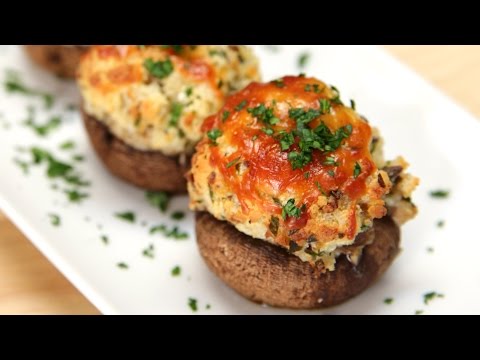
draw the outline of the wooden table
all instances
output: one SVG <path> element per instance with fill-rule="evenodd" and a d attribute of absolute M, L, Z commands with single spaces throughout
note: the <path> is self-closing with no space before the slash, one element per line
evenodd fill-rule
<path fill-rule="evenodd" d="M 99 314 L 98 310 L 65 279 L 50 263 L 15 227 L 5 216 L 0 213 L 0 314 L 20 313 L 25 314 Z M 480 101 L 478 95 L 478 84 L 480 84 L 480 46 L 386 46 L 389 51 L 414 69 L 464 106 L 478 117 L 480 117 Z"/>

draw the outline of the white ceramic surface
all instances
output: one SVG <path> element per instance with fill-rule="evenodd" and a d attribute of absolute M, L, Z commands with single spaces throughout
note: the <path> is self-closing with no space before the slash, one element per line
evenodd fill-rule
<path fill-rule="evenodd" d="M 150 226 L 161 223 L 175 225 L 168 215 L 174 210 L 187 210 L 187 197 L 178 197 L 172 201 L 169 213 L 162 214 L 146 202 L 144 192 L 115 179 L 103 169 L 90 147 L 77 112 L 65 110 L 67 104 L 78 103 L 78 95 L 73 83 L 57 79 L 39 69 L 28 61 L 19 47 L 0 47 L 0 206 L 33 243 L 105 314 L 148 314 L 152 313 L 191 314 L 188 298 L 198 299 L 198 314 L 275 314 L 298 313 L 323 314 L 412 314 L 421 309 L 426 314 L 454 314 L 480 313 L 480 267 L 476 258 L 480 252 L 480 240 L 476 230 L 480 194 L 477 190 L 480 169 L 477 159 L 480 154 L 480 123 L 469 114 L 404 66 L 378 48 L 367 46 L 281 46 L 275 51 L 265 47 L 254 47 L 261 60 L 264 79 L 269 80 L 285 74 L 298 74 L 297 60 L 300 53 L 307 51 L 311 54 L 304 71 L 338 87 L 344 100 L 355 99 L 358 111 L 366 116 L 372 124 L 379 127 L 386 141 L 385 147 L 387 158 L 402 154 L 411 164 L 411 172 L 421 177 L 421 184 L 413 197 L 420 210 L 418 217 L 403 228 L 403 251 L 384 277 L 364 293 L 343 305 L 323 311 L 300 312 L 274 309 L 251 303 L 236 294 L 209 272 L 198 253 L 194 238 L 193 217 L 191 213 L 177 225 L 191 234 L 188 240 L 176 241 L 148 233 Z M 28 153 L 19 152 L 17 147 L 29 147 L 35 145 L 50 149 L 59 158 L 67 160 L 73 154 L 85 154 L 85 161 L 78 164 L 78 168 L 93 185 L 86 190 L 91 196 L 78 205 L 70 203 L 60 189 L 52 190 L 52 183 L 62 183 L 46 179 L 44 166 L 32 167 L 26 176 L 14 162 L 14 158 L 29 159 Z M 46 111 L 41 99 L 4 92 L 5 69 L 16 69 L 28 86 L 55 94 L 55 106 Z M 40 138 L 28 127 L 21 125 L 27 116 L 27 105 L 33 105 L 37 110 L 36 119 L 42 123 L 50 115 L 63 114 L 63 123 L 47 137 Z M 138 218 L 134 225 L 115 218 L 114 212 L 133 210 Z M 449 199 L 432 199 L 428 192 L 438 188 L 451 190 Z M 431 290 L 444 294 L 444 298 L 434 299 L 427 306 L 423 302 L 423 295 Z M 73 151 L 60 151 L 58 145 L 67 140 L 74 140 L 76 147 Z M 142 250 L 152 243 L 155 248 L 155 256 L 152 260 L 142 255 Z M 60 214 L 61 226 L 52 226 L 48 213 Z M 183 273 L 177 277 L 171 276 L 171 268 L 180 264 Z M 106 246 L 101 240 L 101 235 L 107 235 L 111 242 Z M 117 267 L 119 261 L 128 264 L 128 270 Z M 393 304 L 384 304 L 384 298 L 393 297 Z M 442 229 L 435 225 L 441 219 L 446 222 Z"/>

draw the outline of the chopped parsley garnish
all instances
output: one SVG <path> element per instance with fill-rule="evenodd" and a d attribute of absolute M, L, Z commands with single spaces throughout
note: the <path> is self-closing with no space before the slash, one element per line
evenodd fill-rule
<path fill-rule="evenodd" d="M 424 313 L 424 310 L 416 310 L 415 313 L 415 315 L 420 315 Z"/>
<path fill-rule="evenodd" d="M 434 248 L 432 247 L 427 247 L 427 252 L 429 253 L 433 253 L 434 252 Z"/>
<path fill-rule="evenodd" d="M 29 96 L 37 96 L 42 98 L 44 102 L 46 108 L 49 109 L 53 106 L 54 101 L 54 97 L 49 93 L 27 87 L 22 81 L 18 73 L 12 70 L 7 70 L 6 75 L 6 79 L 4 83 L 4 87 L 7 92 L 12 93 L 18 93 Z"/>
<path fill-rule="evenodd" d="M 48 177 L 60 177 L 64 176 L 74 168 L 70 165 L 57 160 L 47 151 L 37 147 L 30 148 L 33 159 L 34 164 L 39 164 L 45 161 L 48 165 L 47 169 L 47 173 Z"/>
<path fill-rule="evenodd" d="M 393 298 L 389 297 L 390 298 L 385 298 L 384 301 L 384 303 L 388 305 L 392 304 L 394 300 Z"/>
<path fill-rule="evenodd" d="M 142 255 L 149 258 L 154 258 L 154 246 L 155 245 L 151 244 L 149 246 L 142 251 Z"/>
<path fill-rule="evenodd" d="M 59 127 L 61 123 L 61 118 L 58 116 L 54 116 L 47 120 L 47 122 L 43 124 L 37 124 L 34 119 L 35 113 L 34 108 L 30 107 L 28 109 L 29 114 L 27 119 L 25 120 L 24 125 L 31 128 L 37 135 L 42 136 L 46 136 L 53 130 Z"/>
<path fill-rule="evenodd" d="M 361 168 L 360 164 L 357 161 L 354 166 L 353 175 L 354 178 L 357 178 L 360 174 L 362 169 Z"/>
<path fill-rule="evenodd" d="M 301 69 L 305 68 L 305 67 L 310 59 L 310 53 L 306 52 L 304 52 L 299 55 L 297 62 L 298 67 Z"/>
<path fill-rule="evenodd" d="M 71 165 L 64 163 L 51 159 L 50 158 L 47 170 L 47 175 L 50 177 L 60 177 L 65 176 L 73 169 Z"/>
<path fill-rule="evenodd" d="M 177 265 L 177 266 L 174 267 L 171 271 L 171 275 L 175 277 L 181 275 L 181 267 Z"/>
<path fill-rule="evenodd" d="M 307 92 L 311 92 L 313 87 L 313 91 L 318 94 L 319 93 L 320 93 L 319 85 L 317 84 L 306 84 L 304 88 L 304 91 Z"/>
<path fill-rule="evenodd" d="M 295 141 L 293 133 L 285 132 L 283 134 L 282 132 L 279 138 L 280 142 L 281 150 L 284 151 L 288 150 L 294 143 Z"/>
<path fill-rule="evenodd" d="M 295 217 L 299 218 L 304 207 L 304 205 L 300 208 L 295 206 L 295 198 L 294 200 L 293 198 L 288 200 L 286 204 L 282 207 L 282 216 L 284 220 L 288 217 Z"/>
<path fill-rule="evenodd" d="M 289 110 L 289 116 L 297 122 L 297 128 L 300 124 L 303 127 L 321 115 L 321 111 L 320 111 L 316 109 L 311 109 L 305 110 L 301 108 L 293 108 Z"/>
<path fill-rule="evenodd" d="M 102 235 L 101 238 L 102 242 L 106 245 L 110 244 L 109 243 L 109 239 L 108 236 L 104 235 Z"/>
<path fill-rule="evenodd" d="M 216 128 L 209 130 L 207 133 L 208 138 L 210 139 L 213 145 L 217 145 L 216 139 L 217 140 L 223 134 L 221 130 L 217 128 Z"/>
<path fill-rule="evenodd" d="M 244 109 L 247 104 L 247 100 L 244 100 L 240 102 L 235 108 L 236 111 L 240 111 Z"/>
<path fill-rule="evenodd" d="M 177 240 L 181 240 L 186 239 L 189 237 L 188 233 L 180 231 L 178 228 L 179 227 L 174 227 L 172 230 L 166 233 L 165 234 L 166 237 L 173 238 Z"/>
<path fill-rule="evenodd" d="M 291 253 L 294 253 L 302 249 L 302 247 L 298 245 L 295 241 L 291 240 L 289 242 L 289 250 L 287 250 Z"/>
<path fill-rule="evenodd" d="M 210 304 L 206 304 L 205 309 L 207 310 L 211 309 L 211 305 Z"/>
<path fill-rule="evenodd" d="M 179 103 L 175 102 L 176 103 L 173 103 L 171 108 L 170 115 L 169 126 L 177 126 L 182 113 L 183 107 L 183 105 Z"/>
<path fill-rule="evenodd" d="M 310 129 L 307 125 L 312 121 L 322 115 L 322 111 L 318 109 L 311 109 L 305 110 L 301 108 L 294 108 L 289 110 L 289 116 L 297 122 L 297 128 L 288 135 L 284 134 L 280 135 L 280 143 L 283 151 L 290 149 L 294 137 L 298 137 L 299 141 L 298 145 L 300 151 L 290 151 L 287 157 L 291 164 L 293 169 L 298 169 L 303 167 L 312 161 L 312 153 L 314 149 L 319 150 L 325 153 L 336 150 L 340 145 L 343 140 L 350 136 L 353 127 L 349 124 L 338 129 L 333 134 L 330 130 L 323 122 L 314 129 Z"/>
<path fill-rule="evenodd" d="M 30 164 L 26 162 L 16 158 L 14 160 L 15 164 L 19 166 L 24 174 L 28 174 Z"/>
<path fill-rule="evenodd" d="M 270 136 L 274 134 L 274 130 L 273 129 L 264 127 L 264 128 L 261 129 L 264 133 Z"/>
<path fill-rule="evenodd" d="M 149 58 L 144 61 L 144 66 L 150 74 L 154 77 L 161 79 L 165 78 L 170 75 L 173 71 L 174 67 L 173 64 L 169 58 L 164 61 L 154 61 L 150 58 Z"/>
<path fill-rule="evenodd" d="M 197 299 L 193 298 L 189 297 L 191 298 L 188 298 L 188 305 L 193 312 L 197 312 L 198 310 Z"/>
<path fill-rule="evenodd" d="M 50 219 L 51 225 L 57 227 L 61 225 L 61 218 L 57 215 L 52 213 L 48 214 L 48 215 Z"/>
<path fill-rule="evenodd" d="M 444 298 L 444 295 L 440 293 L 438 293 L 434 291 L 427 293 L 423 295 L 424 303 L 424 304 L 428 305 L 433 299 L 438 298 Z"/>
<path fill-rule="evenodd" d="M 323 189 L 318 181 L 315 181 L 315 184 L 318 190 L 325 196 L 326 196 L 326 192 Z"/>
<path fill-rule="evenodd" d="M 430 191 L 430 196 L 434 198 L 447 198 L 449 195 L 449 191 L 447 190 L 433 190 L 435 191 Z"/>
<path fill-rule="evenodd" d="M 74 142 L 72 141 L 66 141 L 59 145 L 60 149 L 65 150 L 69 150 L 74 148 L 75 146 Z"/>
<path fill-rule="evenodd" d="M 287 157 L 290 162 L 293 169 L 300 169 L 307 165 L 307 164 L 311 162 L 312 158 L 311 153 L 307 152 L 301 152 L 293 151 L 289 153 Z"/>
<path fill-rule="evenodd" d="M 170 230 L 164 225 L 162 224 L 163 225 L 158 225 L 151 228 L 149 232 L 152 234 L 159 232 L 166 236 L 168 238 L 172 238 L 177 240 L 181 240 L 186 239 L 189 237 L 188 233 L 180 231 L 176 226 Z"/>
<path fill-rule="evenodd" d="M 133 223 L 136 221 L 136 214 L 130 211 L 126 211 L 126 212 L 119 213 L 115 213 L 115 215 L 116 217 L 125 221 Z"/>
<path fill-rule="evenodd" d="M 89 186 L 90 184 L 91 183 L 82 179 L 77 175 L 70 175 L 68 174 L 64 176 L 64 180 L 68 183 L 72 185 L 81 186 Z"/>
<path fill-rule="evenodd" d="M 437 225 L 438 228 L 440 228 L 444 227 L 445 223 L 445 221 L 443 220 L 439 220 L 436 225 Z"/>
<path fill-rule="evenodd" d="M 129 268 L 128 264 L 127 264 L 123 262 L 119 262 L 118 264 L 117 262 L 117 267 L 123 270 L 125 270 Z"/>
<path fill-rule="evenodd" d="M 164 49 L 169 49 L 173 50 L 176 54 L 180 54 L 183 50 L 183 46 L 181 45 L 162 45 L 160 46 Z"/>
<path fill-rule="evenodd" d="M 228 163 L 227 162 L 226 168 L 229 168 L 235 165 L 239 162 L 241 158 L 239 157 L 233 160 Z"/>
<path fill-rule="evenodd" d="M 64 190 L 65 194 L 67 194 L 67 197 L 71 202 L 76 203 L 80 202 L 84 199 L 88 197 L 89 195 L 85 193 L 80 193 L 79 191 L 75 190 Z"/>
<path fill-rule="evenodd" d="M 261 104 L 254 108 L 248 108 L 247 111 L 253 116 L 257 118 L 263 122 L 268 125 L 274 125 L 279 123 L 280 121 L 273 113 L 273 108 L 266 107 L 264 104 Z"/>
<path fill-rule="evenodd" d="M 29 148 L 32 158 L 32 163 L 30 164 L 25 163 L 27 167 L 27 170 L 30 165 L 39 165 L 45 163 L 47 164 L 46 175 L 50 178 L 59 178 L 69 185 L 78 186 L 86 186 L 90 185 L 90 182 L 83 180 L 79 175 L 74 172 L 73 166 L 55 159 L 51 153 L 44 149 L 36 147 Z M 80 193 L 75 189 L 70 189 L 64 191 L 70 201 L 77 202 L 88 196 L 89 195 Z"/>
<path fill-rule="evenodd" d="M 320 89 L 319 84 L 306 84 L 304 88 L 304 91 L 307 92 L 311 92 L 313 87 L 313 92 L 317 94 L 321 93 L 322 92 L 324 88 Z"/>
<path fill-rule="evenodd" d="M 335 172 L 332 170 L 328 170 L 327 172 L 329 176 L 334 177 L 335 177 Z"/>
<path fill-rule="evenodd" d="M 356 109 L 356 104 L 354 100 L 352 98 L 350 101 L 351 107 L 355 112 Z"/>
<path fill-rule="evenodd" d="M 329 114 L 331 110 L 331 105 L 329 100 L 327 99 L 321 99 L 319 100 L 320 110 L 322 114 Z"/>
<path fill-rule="evenodd" d="M 170 196 L 168 193 L 161 191 L 156 192 L 152 191 L 148 191 L 144 194 L 148 202 L 153 206 L 157 208 L 162 212 L 165 212 L 168 208 L 168 207 L 170 200 Z"/>
<path fill-rule="evenodd" d="M 228 111 L 224 111 L 222 115 L 222 121 L 225 122 L 228 118 L 230 116 L 230 112 Z"/>
<path fill-rule="evenodd" d="M 193 92 L 193 88 L 192 87 L 188 87 L 185 91 L 186 96 L 189 97 L 191 96 Z"/>
<path fill-rule="evenodd" d="M 340 93 L 338 89 L 335 86 L 331 85 L 331 88 L 334 94 L 333 99 L 332 97 L 331 102 L 342 105 L 343 103 L 340 99 Z"/>
<path fill-rule="evenodd" d="M 209 50 L 209 56 L 219 56 L 224 58 L 227 59 L 227 53 L 225 51 L 221 50 L 211 49 L 213 50 Z"/>
<path fill-rule="evenodd" d="M 276 87 L 281 88 L 285 87 L 285 85 L 284 80 L 280 78 L 280 79 L 273 80 L 272 83 L 275 84 Z"/>
<path fill-rule="evenodd" d="M 277 236 L 279 227 L 279 221 L 278 217 L 274 216 L 271 216 L 270 224 L 269 225 L 269 229 L 274 236 Z"/>
<path fill-rule="evenodd" d="M 304 177 L 305 179 L 309 179 L 310 175 L 310 171 L 309 173 L 308 171 L 304 173 Z"/>
<path fill-rule="evenodd" d="M 181 220 L 185 217 L 185 213 L 181 211 L 176 211 L 171 214 L 171 218 L 175 220 Z"/>
<path fill-rule="evenodd" d="M 84 156 L 80 155 L 75 155 L 71 158 L 75 161 L 80 162 L 84 160 L 85 158 Z"/>
<path fill-rule="evenodd" d="M 327 156 L 324 162 L 324 165 L 331 166 L 336 166 L 340 165 L 338 163 L 333 156 Z"/>
<path fill-rule="evenodd" d="M 162 233 L 166 231 L 166 226 L 162 224 L 161 225 L 157 225 L 150 228 L 150 234 L 154 234 L 155 233 L 160 232 Z"/>

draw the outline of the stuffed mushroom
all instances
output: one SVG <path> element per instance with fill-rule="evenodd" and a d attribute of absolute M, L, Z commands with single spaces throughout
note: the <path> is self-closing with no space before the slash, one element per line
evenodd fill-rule
<path fill-rule="evenodd" d="M 111 172 L 129 182 L 145 189 L 175 192 L 186 192 L 184 173 L 188 168 L 193 148 L 202 136 L 201 125 L 206 117 L 216 112 L 223 104 L 225 96 L 259 79 L 257 59 L 249 48 L 241 46 L 171 45 L 97 46 L 91 48 L 82 59 L 78 74 L 78 83 L 83 99 L 83 116 L 87 131 L 97 153 Z"/>
<path fill-rule="evenodd" d="M 82 55 L 88 50 L 89 46 L 87 45 L 25 45 L 24 48 L 28 56 L 37 64 L 46 70 L 57 76 L 67 78 L 74 78 L 76 74 L 76 71 Z"/>
<path fill-rule="evenodd" d="M 343 302 L 364 290 L 387 269 L 399 251 L 400 225 L 415 216 L 417 209 L 410 199 L 419 179 L 405 172 L 408 165 L 402 157 L 388 162 L 383 161 L 381 136 L 354 109 L 343 104 L 338 90 L 314 78 L 289 76 L 267 83 L 254 83 L 229 98 L 218 113 L 206 119 L 203 125 L 205 136 L 197 146 L 187 178 L 191 209 L 198 211 L 196 222 L 197 239 L 200 251 L 209 268 L 231 287 L 249 299 L 274 306 L 305 309 L 331 306 Z"/>

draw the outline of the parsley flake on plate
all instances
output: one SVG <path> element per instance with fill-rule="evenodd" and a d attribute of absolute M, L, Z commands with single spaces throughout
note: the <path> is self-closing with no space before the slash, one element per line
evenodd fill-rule
<path fill-rule="evenodd" d="M 189 298 L 188 299 L 188 305 L 193 312 L 197 312 L 198 310 L 198 303 L 197 299 L 191 297 Z"/>
<path fill-rule="evenodd" d="M 423 296 L 423 300 L 425 305 L 427 305 L 433 300 L 437 298 L 444 298 L 444 295 L 435 291 L 430 291 L 432 292 L 425 293 Z"/>
<path fill-rule="evenodd" d="M 176 277 L 181 275 L 181 267 L 177 265 L 173 269 L 172 267 L 171 274 L 172 276 Z"/>
<path fill-rule="evenodd" d="M 166 211 L 170 202 L 170 196 L 168 193 L 161 191 L 153 192 L 155 191 L 148 191 L 144 194 L 148 202 L 153 206 L 159 209 L 162 213 Z"/>
<path fill-rule="evenodd" d="M 441 199 L 448 198 L 450 193 L 448 190 L 439 189 L 437 190 L 430 191 L 430 196 L 433 198 Z"/>
<path fill-rule="evenodd" d="M 298 57 L 297 61 L 297 65 L 299 69 L 304 69 L 307 65 L 311 57 L 311 54 L 308 52 L 302 52 Z"/>
<path fill-rule="evenodd" d="M 115 213 L 115 216 L 120 219 L 128 222 L 133 223 L 136 221 L 136 214 L 130 211 L 125 211 L 127 212 Z"/>
<path fill-rule="evenodd" d="M 60 216 L 56 214 L 50 213 L 48 215 L 50 219 L 51 225 L 57 227 L 61 225 L 61 220 Z"/>

